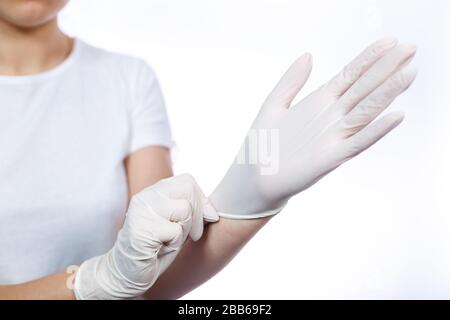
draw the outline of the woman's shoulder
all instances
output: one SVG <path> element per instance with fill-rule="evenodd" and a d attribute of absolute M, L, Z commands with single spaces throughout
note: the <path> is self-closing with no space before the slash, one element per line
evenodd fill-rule
<path fill-rule="evenodd" d="M 88 64 L 92 66 L 108 68 L 109 71 L 116 70 L 120 71 L 122 73 L 134 75 L 142 72 L 143 70 L 148 73 L 153 73 L 152 69 L 143 58 L 131 55 L 113 51 L 108 49 L 99 47 L 80 39 L 76 39 L 76 48 L 80 53 L 83 64 Z"/>

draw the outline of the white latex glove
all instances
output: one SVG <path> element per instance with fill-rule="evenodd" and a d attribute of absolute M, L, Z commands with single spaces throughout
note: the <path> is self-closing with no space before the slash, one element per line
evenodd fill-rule
<path fill-rule="evenodd" d="M 309 77 L 312 66 L 311 55 L 305 54 L 292 65 L 265 102 L 258 115 L 235 162 L 230 168 L 222 181 L 209 198 L 222 217 L 233 219 L 250 219 L 273 215 L 279 212 L 291 197 L 308 188 L 330 172 L 368 148 L 396 127 L 403 119 L 403 113 L 391 113 L 372 123 L 393 101 L 400 94 L 410 86 L 416 76 L 416 70 L 407 66 L 417 51 L 413 45 L 397 45 L 396 39 L 386 38 L 375 43 L 368 48 L 331 80 L 296 105 L 290 105 Z M 271 157 L 262 157 L 269 150 L 273 151 Z M 273 168 L 269 170 L 268 158 L 272 159 Z M 259 161 L 254 160 L 259 154 Z M 260 153 L 252 153 L 255 149 Z"/>
<path fill-rule="evenodd" d="M 218 221 L 218 215 L 193 178 L 189 175 L 183 175 L 161 181 L 137 194 L 131 200 L 124 224 L 118 235 L 118 239 L 112 249 L 104 255 L 93 258 L 83 263 L 77 272 L 74 291 L 77 299 L 126 299 L 140 296 L 147 291 L 174 260 L 189 235 L 195 242 L 202 236 L 204 220 L 211 222 Z"/>

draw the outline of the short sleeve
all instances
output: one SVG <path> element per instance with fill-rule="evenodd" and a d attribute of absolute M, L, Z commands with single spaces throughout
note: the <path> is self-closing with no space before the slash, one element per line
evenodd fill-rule
<path fill-rule="evenodd" d="M 170 148 L 174 146 L 170 125 L 161 88 L 154 72 L 146 63 L 141 62 L 136 71 L 135 83 L 131 83 L 131 88 L 133 97 L 130 113 L 130 135 L 129 154 L 146 147 L 155 146 L 160 146 Z"/>

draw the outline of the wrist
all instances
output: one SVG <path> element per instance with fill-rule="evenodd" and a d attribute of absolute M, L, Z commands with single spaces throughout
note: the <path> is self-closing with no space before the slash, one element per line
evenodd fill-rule
<path fill-rule="evenodd" d="M 104 256 L 99 256 L 90 259 L 82 263 L 76 274 L 73 291 L 76 299 L 79 300 L 110 300 L 114 298 L 107 294 L 100 283 L 98 274 L 99 268 L 100 263 Z"/>
<path fill-rule="evenodd" d="M 238 165 L 234 164 L 227 173 L 226 175 L 212 193 L 209 198 L 215 208 L 223 218 L 234 219 L 238 220 L 255 219 L 267 217 L 276 215 L 284 208 L 289 199 L 274 199 L 271 193 L 261 188 L 260 178 L 253 173 L 246 165 Z"/>

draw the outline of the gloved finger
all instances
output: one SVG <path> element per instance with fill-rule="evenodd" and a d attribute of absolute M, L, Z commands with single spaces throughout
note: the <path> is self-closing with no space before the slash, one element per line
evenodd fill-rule
<path fill-rule="evenodd" d="M 192 182 L 195 189 L 195 197 L 197 198 L 196 202 L 198 206 L 194 208 L 192 218 L 192 226 L 189 235 L 193 241 L 198 241 L 202 236 L 204 229 L 204 221 L 209 222 L 216 222 L 219 220 L 219 216 L 217 212 L 196 182 L 194 178 Z"/>
<path fill-rule="evenodd" d="M 192 219 L 193 209 L 189 201 L 184 199 L 171 199 L 167 204 L 167 210 L 160 210 L 165 212 L 164 217 L 170 221 L 175 223 L 184 222 Z"/>
<path fill-rule="evenodd" d="M 204 221 L 211 222 L 216 222 L 219 220 L 219 216 L 217 212 L 196 182 L 192 177 L 188 177 L 191 181 L 194 191 L 192 203 L 194 206 L 192 212 L 192 217 L 190 230 L 189 235 L 193 241 L 198 241 L 201 237 L 203 233 L 204 229 Z"/>
<path fill-rule="evenodd" d="M 192 228 L 189 235 L 195 242 L 200 239 L 203 232 L 204 226 L 203 220 L 215 222 L 219 220 L 219 216 L 217 212 L 208 199 L 204 194 L 202 190 L 193 176 L 188 174 L 185 174 L 178 177 L 181 186 L 178 194 L 172 194 L 175 196 L 179 196 L 186 197 L 190 198 L 192 209 Z"/>
<path fill-rule="evenodd" d="M 191 230 L 190 228 L 189 237 L 194 241 L 198 241 L 201 237 L 203 233 L 204 229 L 204 221 L 202 211 L 198 210 L 199 211 L 194 212 L 192 219 Z"/>
<path fill-rule="evenodd" d="M 209 199 L 210 198 L 204 197 L 204 201 L 203 205 L 204 211 L 204 219 L 206 222 L 213 223 L 218 222 L 220 219 L 219 215 L 217 211 L 214 207 Z"/>
<path fill-rule="evenodd" d="M 297 59 L 290 67 L 280 80 L 268 97 L 264 105 L 269 107 L 280 108 L 288 108 L 296 96 L 306 83 L 312 71 L 312 54 L 306 53 Z"/>
<path fill-rule="evenodd" d="M 185 199 L 191 201 L 196 200 L 193 197 L 195 193 L 195 186 L 196 182 L 192 176 L 188 174 L 180 175 L 159 181 L 157 184 L 152 187 L 157 190 L 168 198 L 173 199 Z"/>
<path fill-rule="evenodd" d="M 296 113 L 302 114 L 298 118 L 298 127 L 304 127 L 324 111 L 336 102 L 361 76 L 390 50 L 397 45 L 397 39 L 390 37 L 381 39 L 371 45 L 367 48 L 352 61 L 342 69 L 342 71 L 335 76 L 325 85 L 318 90 L 314 92 L 301 101 L 298 106 L 291 108 L 292 117 L 296 117 Z M 334 112 L 339 117 L 343 116 L 341 112 Z"/>
<path fill-rule="evenodd" d="M 190 230 L 189 235 L 193 241 L 198 241 L 201 237 L 203 233 L 204 227 L 204 223 L 205 205 L 204 207 L 206 197 L 204 195 L 202 191 L 194 179 L 192 177 L 192 182 L 195 190 L 195 194 L 194 194 L 196 206 L 193 211 L 192 220 L 192 225 Z"/>
<path fill-rule="evenodd" d="M 159 209 L 160 215 L 169 222 L 177 224 L 182 228 L 183 242 L 188 236 L 191 231 L 193 224 L 193 209 L 189 200 L 183 199 L 170 199 L 164 206 Z"/>
<path fill-rule="evenodd" d="M 217 212 L 206 197 L 196 181 L 190 174 L 184 174 L 172 178 L 163 180 L 151 188 L 155 189 L 162 197 L 163 195 L 168 199 L 176 200 L 175 199 L 188 201 L 191 208 L 191 221 L 192 223 L 189 235 L 194 241 L 199 240 L 203 232 L 204 219 L 206 221 L 215 222 L 219 220 L 219 216 Z M 167 209 L 161 208 L 162 213 L 166 212 L 166 218 L 167 216 Z M 178 212 L 178 214 L 184 213 L 182 206 Z M 179 218 L 177 222 L 182 222 Z"/>
<path fill-rule="evenodd" d="M 369 148 L 394 129 L 402 122 L 404 118 L 404 114 L 401 112 L 396 112 L 387 115 L 383 117 L 356 134 L 349 138 L 345 142 L 346 146 L 345 157 L 353 157 L 359 154 Z"/>
<path fill-rule="evenodd" d="M 160 249 L 157 256 L 161 257 L 167 254 L 171 254 L 173 252 L 179 251 L 185 242 L 187 238 L 187 233 L 181 232 L 176 235 L 176 237 L 174 237 L 168 241 L 164 242 Z"/>
<path fill-rule="evenodd" d="M 157 256 L 157 260 L 159 272 L 159 276 L 166 271 L 169 266 L 170 266 L 178 255 L 186 239 L 181 236 L 174 239 L 170 242 L 163 245 L 159 251 Z"/>
<path fill-rule="evenodd" d="M 150 218 L 149 211 L 153 212 L 156 215 L 162 217 L 168 221 L 177 222 L 189 219 L 192 215 L 192 208 L 188 200 L 180 199 L 171 199 L 158 188 L 154 187 L 150 187 L 135 195 L 130 202 L 130 207 L 137 208 L 138 206 L 141 210 L 135 210 L 137 215 L 139 212 L 145 220 L 146 217 Z"/>
<path fill-rule="evenodd" d="M 392 75 L 396 72 L 408 61 L 416 54 L 416 47 L 413 45 L 399 45 L 389 52 L 377 62 L 359 79 L 353 85 L 337 102 L 334 107 L 335 108 L 345 114 L 349 112 L 359 103 L 388 79 Z"/>
<path fill-rule="evenodd" d="M 183 231 L 169 241 L 165 242 L 161 247 L 158 253 L 158 258 L 160 265 L 160 269 L 162 273 L 172 262 L 178 254 L 186 241 L 188 233 Z"/>
<path fill-rule="evenodd" d="M 344 94 L 367 70 L 390 50 L 397 45 L 398 41 L 396 38 L 389 37 L 378 40 L 367 48 L 344 68 L 341 72 L 331 79 L 326 86 L 326 90 L 333 96 L 338 97 Z"/>
<path fill-rule="evenodd" d="M 372 122 L 377 117 L 402 93 L 409 88 L 409 87 L 415 79 L 417 74 L 417 69 L 413 67 L 408 67 L 400 71 L 395 74 L 366 98 L 336 125 L 337 127 L 343 129 L 344 137 L 347 138 L 355 134 L 360 131 Z"/>
<path fill-rule="evenodd" d="M 163 253 L 158 255 L 159 272 L 159 276 L 168 269 L 168 268 L 173 262 L 177 256 L 179 252 L 179 250 L 171 249 L 167 249 L 162 250 L 164 251 Z"/>
<path fill-rule="evenodd" d="M 177 177 L 161 180 L 156 184 L 138 194 L 141 197 L 147 202 L 153 206 L 156 213 L 170 221 L 179 222 L 186 220 L 188 216 L 191 217 L 198 206 L 196 194 L 196 183 L 190 175 L 182 175 Z"/>
<path fill-rule="evenodd" d="M 157 224 L 157 228 L 154 227 L 152 232 L 154 233 L 153 235 L 155 236 L 164 244 L 170 243 L 175 240 L 180 238 L 183 239 L 186 233 L 183 229 L 182 225 L 178 223 L 168 221 L 165 218 L 159 217 Z"/>
<path fill-rule="evenodd" d="M 190 174 L 184 174 L 165 181 L 157 186 L 158 191 L 165 194 L 174 199 L 181 199 L 189 201 L 192 211 L 192 221 L 191 228 L 188 235 L 196 242 L 201 237 L 204 227 L 203 220 L 218 221 L 218 214 L 212 205 L 211 205 L 196 181 Z"/>
<path fill-rule="evenodd" d="M 186 241 L 186 237 L 182 236 L 175 238 L 171 241 L 163 245 L 158 253 L 159 272 L 159 276 L 171 265 L 180 252 L 183 246 Z"/>

